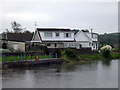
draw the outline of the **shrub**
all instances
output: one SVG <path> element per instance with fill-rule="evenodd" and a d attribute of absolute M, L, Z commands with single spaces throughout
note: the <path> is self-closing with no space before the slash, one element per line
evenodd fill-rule
<path fill-rule="evenodd" d="M 78 61 L 79 60 L 79 56 L 78 58 L 77 54 L 75 54 L 75 52 L 71 49 L 67 48 L 69 49 L 65 49 L 62 53 L 62 56 L 64 56 L 68 59 L 70 60 L 74 60 Z"/>
<path fill-rule="evenodd" d="M 112 56 L 111 55 L 111 51 L 109 50 L 105 50 L 103 51 L 102 52 L 102 56 L 105 58 L 111 58 Z"/>
<path fill-rule="evenodd" d="M 101 49 L 103 58 L 104 57 L 105 58 L 111 58 L 112 57 L 111 54 L 112 47 L 109 45 L 105 45 L 107 46 L 103 46 Z"/>
<path fill-rule="evenodd" d="M 41 46 L 41 50 L 43 50 L 45 54 L 49 55 L 49 49 L 45 46 Z"/>
<path fill-rule="evenodd" d="M 2 43 L 2 47 L 3 49 L 7 49 L 7 43 Z"/>

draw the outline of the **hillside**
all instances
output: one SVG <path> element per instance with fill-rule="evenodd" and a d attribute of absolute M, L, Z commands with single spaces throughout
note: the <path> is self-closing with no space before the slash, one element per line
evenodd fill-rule
<path fill-rule="evenodd" d="M 99 35 L 99 41 L 100 45 L 104 45 L 107 44 L 117 46 L 120 42 L 120 33 L 112 33 L 106 34 L 107 33 Z"/>

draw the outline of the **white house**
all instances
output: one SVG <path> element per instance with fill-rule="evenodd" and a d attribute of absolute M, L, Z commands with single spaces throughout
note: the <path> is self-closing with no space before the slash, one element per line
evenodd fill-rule
<path fill-rule="evenodd" d="M 79 50 L 80 46 L 79 43 L 76 42 L 74 38 L 74 31 L 73 33 L 70 29 L 56 28 L 36 28 L 36 30 L 34 34 L 31 42 L 36 43 L 43 45 L 45 45 L 49 48 L 65 48 L 69 47 L 74 48 L 78 48 Z"/>
<path fill-rule="evenodd" d="M 75 36 L 75 38 L 76 42 L 77 42 L 82 45 L 83 48 L 91 48 L 93 50 L 97 50 L 98 48 L 98 35 L 99 34 L 90 32 L 87 30 L 82 30 L 78 32 Z"/>

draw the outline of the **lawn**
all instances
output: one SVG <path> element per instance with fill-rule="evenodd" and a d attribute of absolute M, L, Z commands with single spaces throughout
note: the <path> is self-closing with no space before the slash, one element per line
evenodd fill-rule
<path fill-rule="evenodd" d="M 87 60 L 103 60 L 105 58 L 100 54 L 94 54 L 92 55 L 80 55 L 81 58 Z M 119 59 L 120 57 L 120 53 L 116 53 L 112 52 L 111 54 L 112 58 L 110 59 Z"/>
<path fill-rule="evenodd" d="M 5 56 L 5 61 L 21 61 L 21 56 L 12 56 L 14 57 L 10 56 Z M 22 56 L 22 60 L 35 60 L 35 56 Z M 41 56 L 43 55 L 37 55 L 38 59 L 44 59 L 42 58 L 46 59 L 49 58 L 49 55 Z M 0 56 L 0 62 L 4 61 L 3 60 L 2 56 L 1 58 Z M 51 57 L 51 58 L 55 58 L 52 54 Z"/>

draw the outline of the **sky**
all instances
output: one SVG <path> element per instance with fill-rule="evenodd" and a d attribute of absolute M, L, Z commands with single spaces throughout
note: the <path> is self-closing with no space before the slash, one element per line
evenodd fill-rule
<path fill-rule="evenodd" d="M 33 31 L 31 32 L 35 31 L 35 23 L 36 21 L 37 27 L 54 27 L 61 28 L 80 29 L 78 30 L 87 29 L 93 29 L 94 32 L 102 34 L 103 33 L 109 33 L 118 32 L 118 0 L 1 0 L 0 3 L 0 32 L 2 32 L 6 30 L 4 29 L 12 30 L 11 26 L 11 22 L 16 21 L 16 22 L 21 24 L 22 26 L 22 28 L 26 28 L 28 30 Z"/>

